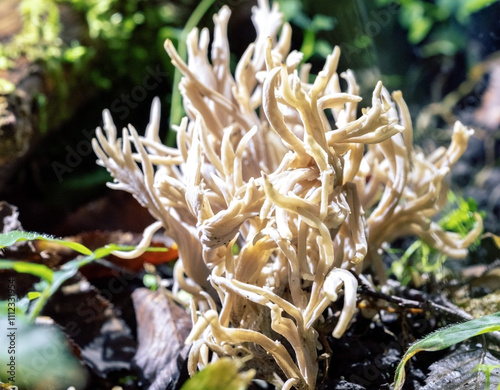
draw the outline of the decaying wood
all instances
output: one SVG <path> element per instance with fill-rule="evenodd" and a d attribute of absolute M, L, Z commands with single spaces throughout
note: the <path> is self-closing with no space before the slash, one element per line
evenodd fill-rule
<path fill-rule="evenodd" d="M 46 120 L 51 130 L 61 125 L 62 121 L 72 115 L 85 101 L 80 97 L 76 99 L 61 99 L 57 95 L 59 90 L 58 83 L 70 81 L 78 84 L 78 77 L 72 77 L 72 68 L 64 69 L 64 80 L 54 80 L 54 76 L 48 73 L 42 60 L 32 62 L 23 56 L 16 59 L 14 65 L 6 70 L 0 70 L 0 78 L 15 86 L 14 91 L 0 91 L 0 192 L 20 161 L 29 151 L 40 137 L 40 110 L 45 108 L 39 106 L 38 98 L 43 95 L 51 106 L 46 112 Z M 1 0 L 0 5 L 0 45 L 6 45 L 22 28 L 22 22 L 19 10 L 20 0 Z M 62 29 L 61 37 L 67 42 L 84 34 L 86 27 L 84 22 L 74 10 L 66 6 L 60 6 Z"/>

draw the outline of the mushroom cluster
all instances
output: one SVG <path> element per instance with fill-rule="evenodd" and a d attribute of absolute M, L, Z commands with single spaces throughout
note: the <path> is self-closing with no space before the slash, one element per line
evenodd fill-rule
<path fill-rule="evenodd" d="M 426 156 L 413 147 L 410 115 L 400 92 L 389 94 L 380 81 L 373 91 L 371 107 L 362 110 L 358 118 L 359 88 L 352 72 L 336 73 L 340 50 L 336 47 L 317 76 L 312 76 L 299 51 L 290 52 L 291 30 L 274 4 L 261 0 L 251 16 L 258 35 L 237 63 L 234 77 L 231 73 L 227 28 L 230 11 L 224 6 L 214 18 L 215 28 L 209 59 L 209 31 L 194 29 L 188 36 L 188 63 L 182 60 L 169 40 L 164 45 L 174 64 L 184 74 L 180 86 L 187 115 L 177 127 L 177 148 L 166 147 L 159 138 L 160 110 L 158 98 L 153 102 L 149 124 L 141 137 L 132 125 L 124 128 L 120 139 L 109 112 L 104 110 L 104 130 L 98 128 L 93 144 L 99 164 L 107 168 L 115 180 L 108 186 L 130 192 L 158 220 L 145 230 L 143 240 L 133 253 L 116 253 L 122 256 L 135 256 L 146 248 L 153 234 L 161 228 L 178 244 L 179 258 L 174 270 L 176 287 L 192 294 L 193 329 L 187 341 L 192 344 L 188 366 L 191 373 L 221 356 L 247 357 L 247 366 L 257 369 L 257 376 L 284 388 L 315 389 L 318 372 L 318 325 L 328 317 L 337 319 L 332 336 L 341 338 L 356 311 L 357 275 L 370 268 L 378 282 L 384 283 L 386 273 L 381 260 L 383 245 L 401 236 L 416 236 L 449 256 L 464 257 L 468 247 L 482 230 L 481 218 L 466 238 L 444 230 L 432 220 L 447 202 L 445 176 L 466 148 L 471 130 L 456 122 L 451 145 Z M 342 91 L 340 78 L 344 79 L 347 88 Z"/>

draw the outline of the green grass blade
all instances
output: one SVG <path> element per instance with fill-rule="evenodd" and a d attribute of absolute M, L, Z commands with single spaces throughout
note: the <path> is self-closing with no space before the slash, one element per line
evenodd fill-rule
<path fill-rule="evenodd" d="M 407 351 L 403 357 L 396 370 L 395 379 L 394 390 L 401 390 L 405 379 L 405 371 L 404 367 L 407 361 L 418 352 L 425 351 L 438 351 L 444 349 L 468 339 L 489 332 L 500 331 L 500 312 L 485 316 L 452 326 L 439 330 L 433 333 L 412 345 Z"/>
<path fill-rule="evenodd" d="M 26 241 L 41 240 L 45 241 L 54 242 L 65 246 L 75 251 L 84 255 L 91 255 L 92 251 L 83 245 L 78 243 L 55 238 L 51 237 L 51 236 L 34 232 L 16 231 L 11 231 L 11 232 L 0 234 L 0 249 L 10 246 L 20 241 Z"/>
<path fill-rule="evenodd" d="M 40 313 L 50 297 L 59 289 L 61 285 L 76 274 L 80 268 L 96 260 L 107 256 L 116 250 L 124 251 L 129 250 L 134 250 L 136 246 L 122 246 L 114 244 L 110 244 L 92 251 L 81 244 L 60 239 L 56 239 L 44 234 L 34 233 L 19 231 L 15 231 L 4 234 L 0 234 L 0 249 L 14 244 L 20 241 L 41 240 L 59 243 L 84 255 L 83 257 L 80 256 L 62 265 L 59 270 L 54 271 L 42 264 L 10 260 L 0 260 L 0 269 L 10 269 L 20 273 L 27 273 L 41 278 L 46 282 L 45 286 L 41 292 L 34 301 L 34 304 L 29 312 L 28 319 L 32 323 Z M 147 251 L 162 252 L 167 251 L 167 248 L 148 248 Z"/>

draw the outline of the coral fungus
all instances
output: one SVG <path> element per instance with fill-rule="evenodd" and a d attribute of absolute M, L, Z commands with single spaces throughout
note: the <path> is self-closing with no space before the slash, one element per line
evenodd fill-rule
<path fill-rule="evenodd" d="M 159 138 L 160 107 L 157 99 L 153 102 L 150 122 L 143 137 L 130 124 L 119 139 L 109 111 L 104 111 L 104 131 L 98 129 L 93 145 L 99 164 L 104 165 L 116 180 L 110 187 L 131 192 L 158 221 L 147 229 L 137 252 L 146 247 L 153 233 L 161 228 L 177 243 L 180 258 L 175 267 L 176 286 L 192 294 L 193 331 L 187 341 L 192 343 L 188 365 L 191 373 L 220 356 L 249 356 L 247 366 L 257 368 L 257 376 L 287 388 L 314 389 L 318 373 L 318 325 L 327 315 L 338 319 L 332 336 L 341 338 L 356 311 L 357 274 L 370 269 L 381 284 L 386 279 L 380 253 L 383 244 L 404 235 L 416 236 L 449 256 L 465 257 L 468 245 L 480 234 L 482 223 L 478 216 L 476 228 L 463 238 L 444 230 L 432 220 L 446 203 L 446 175 L 465 149 L 471 132 L 457 121 L 451 145 L 427 156 L 413 148 L 411 118 L 400 92 L 389 94 L 379 82 L 373 91 L 371 105 L 358 116 L 359 88 L 351 71 L 336 74 L 340 51 L 337 47 L 311 84 L 308 64 L 301 64 L 302 53 L 290 50 L 291 27 L 283 22 L 275 3 L 271 8 L 266 0 L 260 0 L 252 19 L 258 35 L 239 60 L 234 76 L 230 73 L 227 28 L 230 11 L 226 6 L 214 17 L 215 29 L 209 60 L 209 31 L 194 29 L 188 36 L 189 63 L 184 63 L 169 40 L 164 46 L 183 77 L 180 86 L 187 115 L 177 127 L 177 149 L 163 145 Z M 348 88 L 342 92 L 339 77 L 344 79 Z"/>

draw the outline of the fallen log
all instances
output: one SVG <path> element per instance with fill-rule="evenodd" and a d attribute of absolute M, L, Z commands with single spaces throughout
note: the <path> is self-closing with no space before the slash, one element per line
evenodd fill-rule
<path fill-rule="evenodd" d="M 22 34 L 34 26 L 29 26 L 22 16 L 20 0 L 3 0 L 0 4 L 0 192 L 15 169 L 48 128 L 47 123 L 53 129 L 60 125 L 80 107 L 92 94 L 83 94 L 75 99 L 62 99 L 61 91 L 68 90 L 68 83 L 74 83 L 73 88 L 78 86 L 79 79 L 75 75 L 75 67 L 59 64 L 58 72 L 50 71 L 48 62 L 38 53 L 48 48 L 47 43 L 42 41 L 39 46 L 30 47 L 29 43 L 23 46 Z M 85 30 L 85 22 L 77 12 L 68 6 L 58 5 L 57 10 L 60 16 L 60 42 L 69 42 L 75 39 L 80 39 Z M 37 50 L 37 55 L 31 55 L 31 50 Z M 50 109 L 46 103 L 50 101 Z M 40 19 L 42 23 L 47 21 Z"/>

